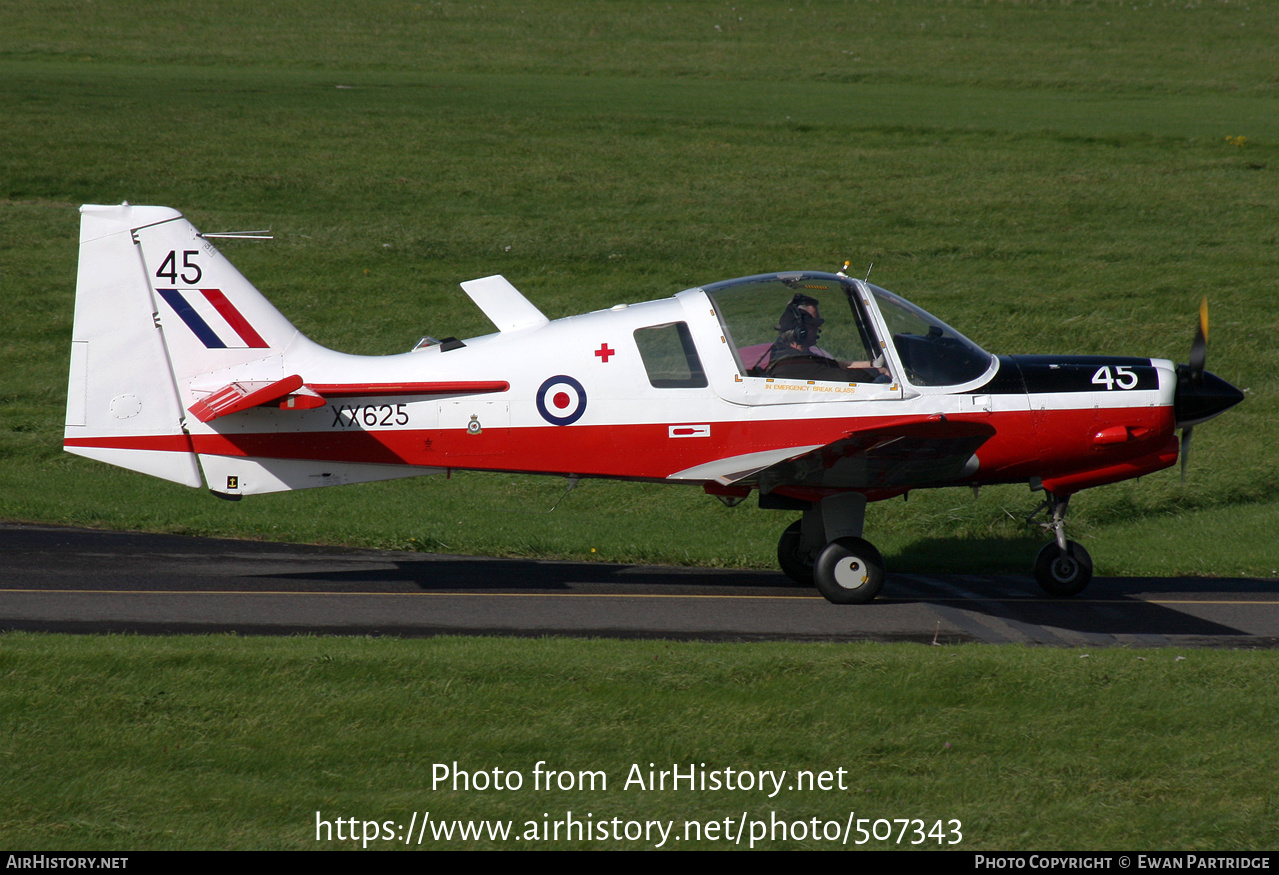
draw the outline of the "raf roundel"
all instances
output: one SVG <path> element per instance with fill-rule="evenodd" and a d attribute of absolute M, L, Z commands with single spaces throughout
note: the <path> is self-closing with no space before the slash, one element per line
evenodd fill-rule
<path fill-rule="evenodd" d="M 549 378 L 543 382 L 538 391 L 536 401 L 538 412 L 548 422 L 554 425 L 570 425 L 579 420 L 586 410 L 587 402 L 587 395 L 581 383 L 572 377 L 565 375 L 557 375 Z"/>

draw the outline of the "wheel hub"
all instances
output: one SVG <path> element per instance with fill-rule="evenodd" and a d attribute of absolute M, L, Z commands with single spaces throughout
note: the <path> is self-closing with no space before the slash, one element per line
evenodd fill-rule
<path fill-rule="evenodd" d="M 834 573 L 835 580 L 843 588 L 853 590 L 864 586 L 869 577 L 865 564 L 859 559 L 855 557 L 848 557 L 837 564 Z"/>
<path fill-rule="evenodd" d="M 1073 558 L 1067 557 L 1059 557 L 1051 566 L 1053 577 L 1057 580 L 1063 583 L 1071 582 L 1076 576 L 1078 572 L 1078 564 Z"/>

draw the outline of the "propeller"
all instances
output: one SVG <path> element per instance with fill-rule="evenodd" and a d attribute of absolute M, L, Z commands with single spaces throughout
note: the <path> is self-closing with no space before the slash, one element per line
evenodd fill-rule
<path fill-rule="evenodd" d="M 1182 428 L 1181 449 L 1181 477 L 1184 484 L 1194 425 L 1212 418 L 1243 400 L 1243 394 L 1234 386 L 1205 370 L 1208 333 L 1208 303 L 1205 295 L 1200 305 L 1198 322 L 1190 353 L 1189 364 L 1177 366 L 1178 383 L 1175 395 L 1174 407 L 1177 427 Z"/>
<path fill-rule="evenodd" d="M 1186 478 L 1186 474 L 1193 430 L 1193 426 L 1188 426 L 1182 429 L 1182 435 L 1180 447 L 1181 455 L 1181 483 L 1184 485 Z"/>
<path fill-rule="evenodd" d="M 1189 374 L 1192 385 L 1198 386 L 1202 384 L 1202 379 L 1206 358 L 1208 331 L 1208 305 L 1206 296 L 1202 299 L 1199 311 L 1199 319 L 1189 358 Z"/>

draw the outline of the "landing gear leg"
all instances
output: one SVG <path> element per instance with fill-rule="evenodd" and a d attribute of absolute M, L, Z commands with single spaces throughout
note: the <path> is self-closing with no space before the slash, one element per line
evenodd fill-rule
<path fill-rule="evenodd" d="M 1070 496 L 1059 497 L 1048 492 L 1046 500 L 1031 514 L 1031 518 L 1047 507 L 1052 519 L 1040 524 L 1054 535 L 1054 540 L 1043 547 L 1036 558 L 1035 567 L 1036 581 L 1050 595 L 1056 597 L 1070 597 L 1082 592 L 1091 580 L 1093 569 L 1092 559 L 1088 553 L 1079 543 L 1066 540 L 1064 519 Z"/>

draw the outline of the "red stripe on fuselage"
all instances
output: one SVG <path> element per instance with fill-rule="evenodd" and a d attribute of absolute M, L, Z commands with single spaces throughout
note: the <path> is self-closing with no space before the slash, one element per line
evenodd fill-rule
<path fill-rule="evenodd" d="M 486 427 L 476 435 L 461 429 L 416 430 L 400 429 L 193 435 L 189 446 L 184 436 L 70 439 L 65 445 L 177 451 L 219 455 L 405 465 L 662 480 L 675 472 L 728 457 L 787 447 L 831 443 L 858 431 L 902 422 L 901 416 L 711 423 L 709 438 L 697 441 L 671 439 L 668 424 L 589 425 L 506 428 Z M 1173 434 L 1173 414 L 1167 406 L 1140 408 L 1020 411 L 992 414 L 947 414 L 947 420 L 988 423 L 998 430 L 977 452 L 980 470 L 960 483 L 1020 482 L 1033 477 L 1058 477 L 1106 468 L 1161 452 Z M 1149 429 L 1147 437 L 1123 443 L 1097 445 L 1093 437 L 1098 431 L 1119 425 Z"/>
<path fill-rule="evenodd" d="M 64 447 L 101 448 L 169 452 L 192 452 L 190 437 L 183 435 L 161 435 L 121 436 L 72 438 L 64 438 Z"/>

